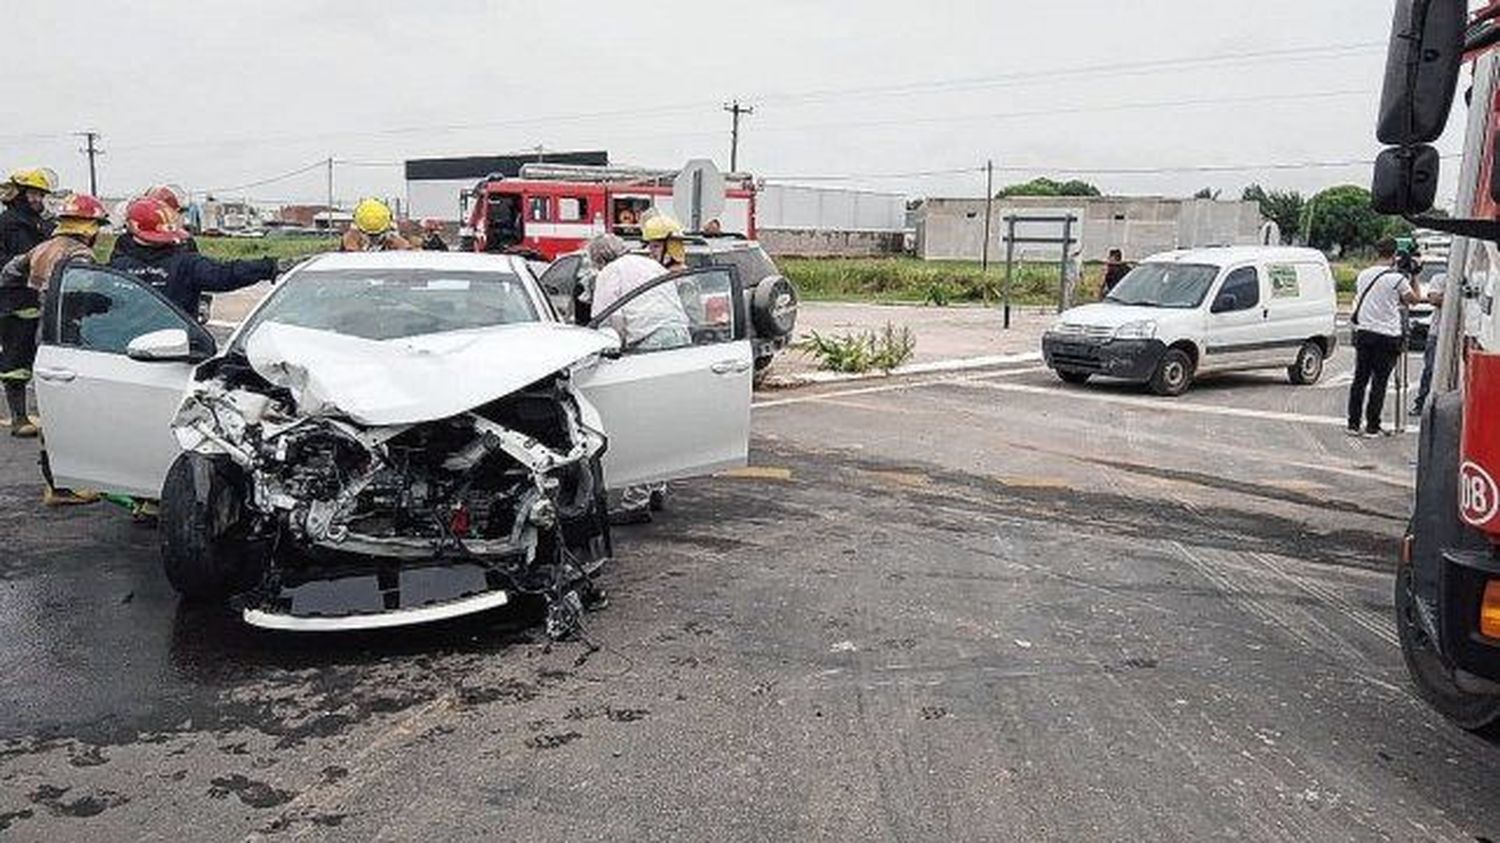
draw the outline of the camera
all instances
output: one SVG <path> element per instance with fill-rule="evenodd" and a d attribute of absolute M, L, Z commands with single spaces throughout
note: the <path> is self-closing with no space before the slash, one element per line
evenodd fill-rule
<path fill-rule="evenodd" d="M 1421 273 L 1421 250 L 1415 239 L 1403 237 L 1396 240 L 1395 268 L 1401 273 L 1413 278 Z"/>

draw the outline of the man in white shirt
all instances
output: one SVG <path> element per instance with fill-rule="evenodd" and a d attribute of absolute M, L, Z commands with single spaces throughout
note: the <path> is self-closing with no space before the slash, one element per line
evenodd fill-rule
<path fill-rule="evenodd" d="M 1377 254 L 1385 263 L 1363 270 L 1356 281 L 1356 297 L 1351 319 L 1356 357 L 1355 372 L 1348 399 L 1348 433 L 1352 436 L 1376 436 L 1385 434 L 1381 422 L 1390 375 L 1400 355 L 1402 344 L 1401 305 L 1420 302 L 1420 293 L 1411 279 L 1396 268 L 1393 260 L 1396 250 L 1394 241 L 1387 237 L 1377 245 Z"/>

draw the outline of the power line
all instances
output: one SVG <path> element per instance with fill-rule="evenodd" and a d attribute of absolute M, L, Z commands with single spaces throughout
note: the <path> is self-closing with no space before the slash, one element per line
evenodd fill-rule
<path fill-rule="evenodd" d="M 1332 160 L 1285 163 L 1217 164 L 1128 168 L 1122 167 L 1087 168 L 1063 166 L 1033 165 L 994 166 L 995 172 L 1019 174 L 1042 173 L 1060 175 L 1162 175 L 1196 173 L 1312 170 L 1374 165 L 1374 158 Z M 838 182 L 931 177 L 985 172 L 985 166 L 901 173 L 859 174 L 804 176 L 767 176 L 763 179 L 768 182 Z M 1460 154 L 1442 155 L 1444 161 L 1460 158 Z"/>
<path fill-rule="evenodd" d="M 1338 45 L 1310 46 L 1269 50 L 1089 65 L 1078 67 L 1015 71 L 991 75 L 930 80 L 923 82 L 763 94 L 757 97 L 760 102 L 807 103 L 828 99 L 902 95 L 999 87 L 1030 82 L 1049 82 L 1108 74 L 1112 75 L 1153 73 L 1199 66 L 1230 65 L 1271 61 L 1297 61 L 1344 57 L 1386 46 L 1378 41 Z M 716 102 L 697 101 L 651 107 L 621 109 L 487 121 L 355 130 L 337 130 L 296 135 L 290 134 L 214 139 L 156 141 L 113 146 L 117 152 L 124 151 L 254 143 L 259 146 L 348 138 L 396 136 L 410 134 L 425 135 L 619 118 L 630 118 L 677 113 L 695 113 Z"/>
<path fill-rule="evenodd" d="M 230 193 L 237 192 L 282 181 L 328 166 L 331 159 L 325 158 L 291 171 L 267 178 L 229 187 L 210 188 L 202 192 L 209 193 Z"/>

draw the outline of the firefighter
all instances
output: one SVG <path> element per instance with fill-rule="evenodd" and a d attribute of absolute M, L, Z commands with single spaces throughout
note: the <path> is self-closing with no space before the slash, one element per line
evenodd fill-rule
<path fill-rule="evenodd" d="M 184 250 L 198 252 L 196 240 L 187 229 L 184 214 L 187 204 L 187 197 L 181 189 L 173 185 L 160 184 L 152 186 L 142 193 L 139 197 L 154 199 L 162 203 L 172 214 L 176 226 L 184 232 L 185 238 L 180 245 Z M 111 264 L 117 255 L 126 254 L 135 254 L 138 258 L 147 247 L 142 245 L 130 237 L 118 237 L 115 241 L 110 257 Z"/>
<path fill-rule="evenodd" d="M 36 437 L 38 430 L 26 414 L 26 387 L 31 377 L 31 362 L 35 355 L 36 335 L 40 311 L 36 294 L 23 283 L 0 288 L 0 377 L 11 413 L 11 435 L 21 437 Z M 57 179 L 50 170 L 38 169 L 16 169 L 0 187 L 0 200 L 7 206 L 0 214 L 0 268 L 38 246 L 51 236 L 55 224 L 46 217 L 46 199 L 57 190 Z"/>
<path fill-rule="evenodd" d="M 107 209 L 94 196 L 74 193 L 62 202 L 53 236 L 25 253 L 10 260 L 0 271 L 0 291 L 26 299 L 32 308 L 40 310 L 41 300 L 54 271 L 59 265 L 72 260 L 93 262 L 93 248 L 101 227 L 108 219 Z M 30 334 L 7 334 L 3 350 L 5 369 L 30 369 L 36 353 L 37 321 L 30 320 Z M 6 395 L 12 417 L 12 435 L 25 437 L 38 436 L 38 431 L 27 415 L 25 381 L 7 381 Z M 55 487 L 44 445 L 40 458 L 41 471 L 45 482 L 43 501 L 47 506 L 56 506 L 93 503 L 100 499 L 96 493 L 80 493 Z"/>
<path fill-rule="evenodd" d="M 109 265 L 147 282 L 187 314 L 198 314 L 201 294 L 236 290 L 276 277 L 279 268 L 274 258 L 220 261 L 193 252 L 182 246 L 188 236 L 178 217 L 159 199 L 143 197 L 131 201 L 127 209 L 126 226 L 134 246 L 127 251 L 116 250 Z"/>
<path fill-rule="evenodd" d="M 441 222 L 435 219 L 424 219 L 421 224 L 424 235 L 421 248 L 428 251 L 448 251 L 450 246 L 442 239 L 441 232 L 442 226 Z"/>
<path fill-rule="evenodd" d="M 652 258 L 669 271 L 686 268 L 685 242 L 683 238 L 683 227 L 675 218 L 662 214 L 656 214 L 645 221 L 642 227 L 642 237 Z"/>
<path fill-rule="evenodd" d="M 358 202 L 353 214 L 353 223 L 343 236 L 339 250 L 346 252 L 412 250 L 412 245 L 398 234 L 395 228 L 393 215 L 389 207 L 379 200 L 368 198 Z"/>

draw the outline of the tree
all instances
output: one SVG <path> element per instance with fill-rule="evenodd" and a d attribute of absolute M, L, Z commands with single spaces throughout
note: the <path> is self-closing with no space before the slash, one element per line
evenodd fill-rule
<path fill-rule="evenodd" d="M 1042 176 L 1028 182 L 1007 186 L 997 192 L 996 198 L 1003 198 L 1023 196 L 1041 196 L 1054 197 L 1058 196 L 1077 197 L 1101 196 L 1101 192 L 1095 185 L 1079 180 L 1060 182 Z"/>
<path fill-rule="evenodd" d="M 1277 224 L 1281 231 L 1282 244 L 1290 244 L 1300 235 L 1304 222 L 1304 213 L 1306 201 L 1298 191 L 1267 191 L 1258 184 L 1252 184 L 1243 191 L 1242 198 L 1246 201 L 1253 201 L 1258 204 L 1263 217 Z"/>
<path fill-rule="evenodd" d="M 1191 198 L 1201 200 L 1218 200 L 1221 194 L 1221 191 L 1206 187 L 1196 192 Z"/>
<path fill-rule="evenodd" d="M 1368 249 L 1392 230 L 1393 221 L 1376 213 L 1371 206 L 1372 197 L 1369 191 L 1359 186 L 1344 185 L 1326 189 L 1313 197 L 1308 203 L 1302 226 L 1309 232 L 1309 245 L 1327 251 L 1338 250 L 1344 253 Z"/>

